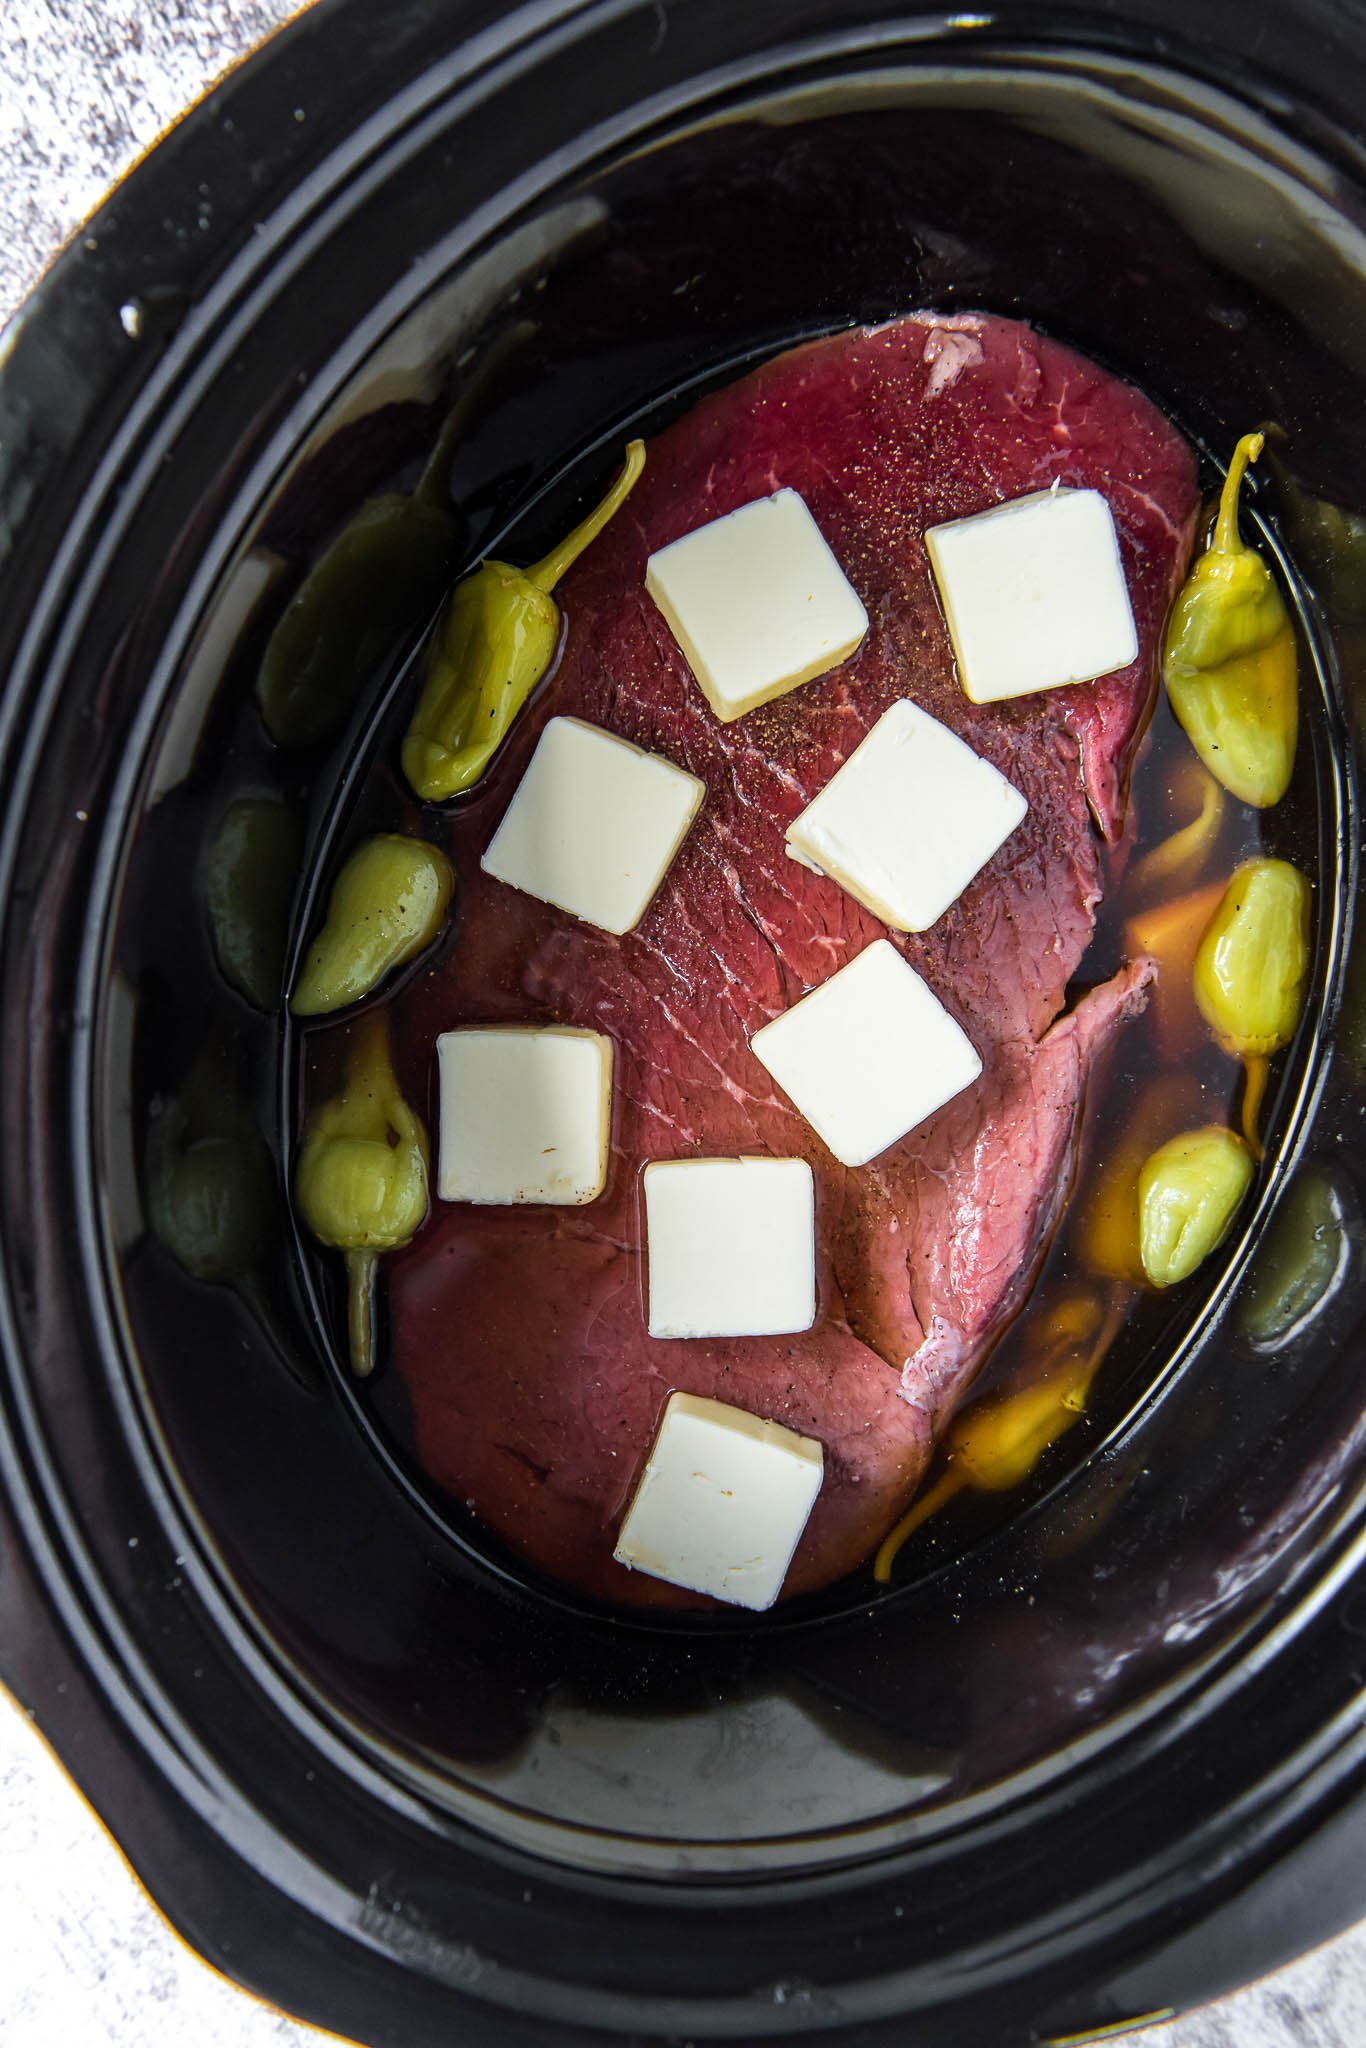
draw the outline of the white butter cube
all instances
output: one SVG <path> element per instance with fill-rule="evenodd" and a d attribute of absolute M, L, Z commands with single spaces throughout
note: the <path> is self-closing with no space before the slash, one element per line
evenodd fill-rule
<path fill-rule="evenodd" d="M 785 488 L 711 522 L 655 553 L 647 563 L 646 583 L 718 719 L 727 722 L 831 670 L 855 651 L 867 631 L 867 614 L 800 494 Z"/>
<path fill-rule="evenodd" d="M 1027 814 L 1027 801 L 1013 785 L 953 732 L 905 698 L 888 709 L 836 774 L 786 831 L 789 852 L 831 878 L 895 930 L 926 931 L 959 896 Z"/>
<path fill-rule="evenodd" d="M 690 1338 L 786 1334 L 810 1329 L 815 1317 L 814 1181 L 809 1165 L 800 1159 L 738 1158 L 650 1162 L 643 1174 L 648 1258 L 648 1329 L 653 1338 Z"/>
<path fill-rule="evenodd" d="M 566 1027 L 471 1027 L 444 1033 L 437 1038 L 439 1073 L 439 1164 L 436 1190 L 442 1200 L 487 1204 L 582 1205 L 600 1195 L 606 1182 L 611 1119 L 613 1052 L 611 1041 L 597 1032 Z"/>
<path fill-rule="evenodd" d="M 614 1554 L 620 1563 L 679 1586 L 754 1610 L 769 1608 L 777 1598 L 823 1480 L 823 1450 L 818 1441 L 719 1401 L 675 1392 L 670 1397 L 651 1453 L 620 1532 Z"/>
<path fill-rule="evenodd" d="M 887 940 L 878 940 L 791 1009 L 758 1031 L 751 1042 L 754 1053 L 840 1162 L 849 1168 L 862 1166 L 899 1140 L 973 1082 L 981 1072 L 981 1060 L 968 1038 L 923 980 Z"/>
<path fill-rule="evenodd" d="M 1138 642 L 1112 514 L 1104 496 L 1095 490 L 1060 489 L 1038 492 L 970 517 L 931 528 L 925 535 L 964 689 L 973 702 L 990 702 L 1093 679 L 1128 666 L 1137 656 Z"/>
<path fill-rule="evenodd" d="M 485 873 L 617 936 L 632 930 L 648 908 L 697 813 L 704 794 L 703 783 L 662 756 L 646 752 L 604 730 L 563 715 L 548 720 L 517 790 L 480 863 Z"/>

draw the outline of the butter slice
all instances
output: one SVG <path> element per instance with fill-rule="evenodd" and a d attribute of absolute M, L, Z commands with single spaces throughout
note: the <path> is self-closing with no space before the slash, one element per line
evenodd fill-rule
<path fill-rule="evenodd" d="M 982 1062 L 969 1039 L 919 975 L 887 940 L 876 940 L 845 967 L 753 1036 L 751 1049 L 839 1161 L 849 1168 L 863 1166 L 911 1131 L 979 1077 Z"/>
<path fill-rule="evenodd" d="M 808 1163 L 792 1158 L 689 1159 L 651 1162 L 643 1173 L 646 1219 L 649 1335 L 658 1338 L 696 1338 L 785 1334 L 809 1330 L 815 1318 L 814 1180 Z"/>
<path fill-rule="evenodd" d="M 819 1441 L 716 1400 L 675 1392 L 669 1398 L 657 1437 L 618 1537 L 614 1555 L 624 1565 L 683 1588 L 753 1610 L 768 1609 L 777 1598 L 823 1480 L 823 1452 Z"/>
<path fill-rule="evenodd" d="M 439 1156 L 437 1191 L 442 1200 L 486 1204 L 582 1205 L 599 1196 L 606 1183 L 611 1119 L 613 1050 L 610 1039 L 593 1031 L 566 1027 L 472 1027 L 441 1034 L 437 1041 L 439 1069 Z"/>
<path fill-rule="evenodd" d="M 548 720 L 517 789 L 480 863 L 493 877 L 617 936 L 630 931 L 646 913 L 703 801 L 704 784 L 660 755 L 648 753 L 605 730 L 563 715 Z"/>
<path fill-rule="evenodd" d="M 992 702 L 1094 679 L 1127 667 L 1138 655 L 1138 641 L 1112 513 L 1104 496 L 1096 490 L 1059 488 L 1035 493 L 929 530 L 925 537 L 965 693 L 974 703 Z"/>
<path fill-rule="evenodd" d="M 1008 780 L 949 729 L 911 701 L 903 699 L 890 706 L 827 785 L 787 829 L 788 852 L 828 876 L 895 930 L 926 931 L 952 905 L 1025 817 L 1028 803 Z"/>
<path fill-rule="evenodd" d="M 719 721 L 729 722 L 834 668 L 854 652 L 867 632 L 867 614 L 800 494 L 786 488 L 702 526 L 649 557 L 645 581 Z"/>

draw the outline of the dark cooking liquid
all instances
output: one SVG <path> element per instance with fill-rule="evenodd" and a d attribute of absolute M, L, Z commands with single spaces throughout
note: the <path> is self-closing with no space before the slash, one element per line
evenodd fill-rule
<path fill-rule="evenodd" d="M 1113 1306 L 1105 1362 L 1083 1422 L 1043 1460 L 1038 1478 L 1009 1493 L 960 1496 L 902 1559 L 901 1573 L 969 1533 L 996 1526 L 1087 1453 L 1157 1374 L 1203 1283 L 1198 1279 L 1169 1297 L 1136 1290 L 1101 1290 Z M 1121 1029 L 1087 1105 L 1078 1184 L 1025 1311 L 999 1341 L 971 1390 L 974 1401 L 1037 1360 L 1038 1314 L 1076 1285 L 1098 1293 L 1077 1241 L 1094 1188 L 1139 1099 L 1170 1068 L 1162 1057 L 1151 1015 Z M 1220 828 L 1197 872 L 1166 888 L 1138 892 L 1122 883 L 1108 888 L 1078 980 L 1078 990 L 1107 978 L 1125 959 L 1122 924 L 1139 908 L 1227 874 L 1236 863 L 1266 846 L 1312 869 L 1313 821 L 1306 744 L 1292 795 L 1267 820 L 1228 799 Z M 444 839 L 429 816 L 425 823 L 392 767 L 415 687 L 410 672 L 347 774 L 350 796 L 330 821 L 329 842 L 315 848 L 307 896 L 317 899 L 334 869 L 333 835 L 349 843 L 371 830 L 417 828 Z M 1193 758 L 1188 743 L 1160 701 L 1135 774 L 1130 839 L 1116 861 L 1121 872 L 1189 819 L 1174 791 Z M 1185 1087 L 1178 1127 L 1229 1119 L 1238 1090 L 1238 1068 L 1203 1035 L 1179 1064 Z M 418 1464 L 410 1402 L 398 1373 L 381 1371 L 360 1395 L 368 1418 L 412 1473 Z M 346 1022 L 314 1026 L 302 1035 L 300 1115 L 337 1087 L 346 1040 Z M 399 1031 L 394 1055 L 407 1098 L 424 1117 L 435 1147 L 438 1125 L 433 1047 Z M 484 843 L 509 800 L 518 770 L 499 758 L 462 814 L 464 844 Z M 478 1022 L 526 1021 L 526 993 L 514 967 L 503 985 L 481 986 Z M 496 549 L 516 559 L 531 557 L 558 515 L 541 509 L 566 501 L 575 479 L 564 476 L 544 490 L 534 532 L 523 529 Z M 344 1371 L 336 1260 L 313 1256 L 333 1353 Z M 418 964 L 414 978 L 438 977 L 447 947 L 460 944 L 459 894 L 454 915 L 437 951 Z M 427 1487 L 429 1500 L 468 1535 L 486 1543 L 459 1501 Z M 696 396 L 692 388 L 651 409 L 645 431 Z M 737 367 L 731 363 L 707 382 L 729 382 Z M 442 1241 L 448 1247 L 459 1238 L 448 1223 Z"/>

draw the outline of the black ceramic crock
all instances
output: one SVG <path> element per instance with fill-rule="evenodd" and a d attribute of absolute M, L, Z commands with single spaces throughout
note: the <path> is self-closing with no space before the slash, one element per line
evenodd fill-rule
<path fill-rule="evenodd" d="M 1353 938 L 1366 651 L 1366 21 L 1348 4 L 1006 4 L 952 16 L 834 0 L 628 0 L 508 7 L 323 0 L 192 112 L 70 246 L 13 326 L 0 372 L 1 896 L 0 1666 L 166 1912 L 212 1962 L 301 2015 L 367 2042 L 1055 2042 L 1189 2004 L 1266 1968 L 1366 1911 L 1366 1378 L 1362 1372 L 1366 978 Z M 1129 1393 L 997 1531 L 936 1549 L 885 1598 L 862 1586 L 746 1626 L 650 1625 L 593 1612 L 521 1577 L 425 1495 L 332 1359 L 331 1303 L 298 1253 L 282 1196 L 296 1112 L 297 1046 L 223 978 L 204 932 L 204 858 L 229 806 L 245 796 L 289 804 L 316 854 L 351 811 L 350 767 L 426 617 L 388 649 L 346 735 L 288 758 L 267 744 L 250 692 L 266 635 L 309 563 L 367 496 L 408 486 L 460 390 L 479 385 L 452 474 L 462 561 L 516 532 L 528 555 L 605 476 L 624 432 L 795 337 L 922 306 L 984 306 L 1031 319 L 1141 383 L 1207 452 L 1263 419 L 1277 432 L 1255 511 L 1301 593 L 1309 702 L 1295 851 L 1318 875 L 1314 1001 L 1279 1088 L 1265 1190 L 1199 1301 L 1175 1304 Z M 149 1153 L 195 1077 L 253 1205 L 235 1259 L 177 1259 L 149 1198 Z M 1311 1190 L 1318 1279 L 1275 1318 L 1248 1319 Z"/>

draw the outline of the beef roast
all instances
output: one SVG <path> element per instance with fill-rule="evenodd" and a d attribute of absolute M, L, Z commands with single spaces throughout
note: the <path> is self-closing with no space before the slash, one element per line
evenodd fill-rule
<path fill-rule="evenodd" d="M 918 1482 L 938 1431 L 1027 1290 L 1067 1194 L 1086 1077 L 1120 1020 L 1142 1007 L 1149 964 L 1134 962 L 1063 1015 L 1065 996 L 1087 949 L 1153 688 L 1161 624 L 1187 556 L 1196 504 L 1192 457 L 1175 431 L 1140 393 L 1022 325 L 995 317 L 923 315 L 795 348 L 697 407 L 654 441 L 635 494 L 561 588 L 567 628 L 557 672 L 517 727 L 490 786 L 457 814 L 451 833 L 461 890 L 455 946 L 399 999 L 399 1037 L 430 1063 L 434 1032 L 463 1022 L 558 1021 L 601 1029 L 617 1046 L 611 1175 L 603 1197 L 582 1209 L 438 1207 L 416 1243 L 389 1265 L 395 1360 L 411 1395 L 420 1458 L 431 1475 L 531 1562 L 601 1597 L 640 1604 L 694 1604 L 691 1597 L 613 1563 L 613 1540 L 670 1390 L 716 1396 L 821 1439 L 826 1480 L 787 1582 L 787 1593 L 826 1585 L 864 1560 Z M 985 1067 L 978 1082 L 866 1169 L 837 1164 L 749 1051 L 750 1036 L 883 932 L 839 886 L 786 858 L 783 831 L 894 699 L 909 694 L 1000 768 L 1029 799 L 1028 818 L 930 933 L 896 941 L 977 1045 Z M 922 540 L 925 528 L 1053 483 L 1102 489 L 1115 515 L 1141 646 L 1135 665 L 1102 681 L 996 706 L 973 707 L 960 691 Z M 870 631 L 855 658 L 823 679 L 728 726 L 717 724 L 643 583 L 647 555 L 697 526 L 784 485 L 801 492 L 869 611 Z M 483 877 L 477 862 L 548 715 L 569 712 L 668 756 L 705 781 L 704 809 L 642 924 L 617 940 Z M 816 1177 L 820 1315 L 811 1333 L 778 1339 L 651 1341 L 644 1320 L 640 1168 L 650 1158 L 789 1154 L 809 1159 Z"/>

